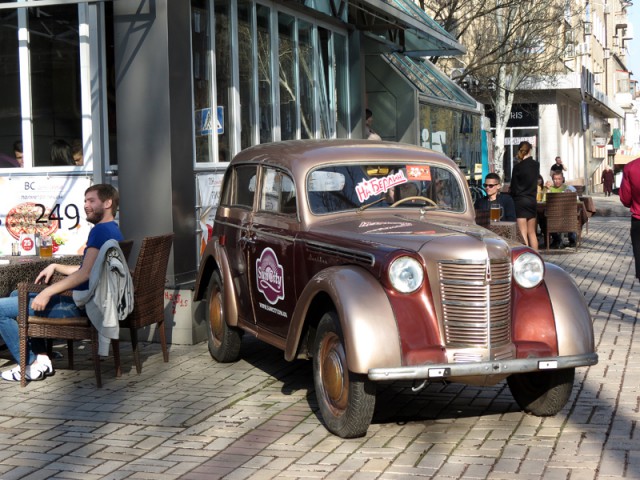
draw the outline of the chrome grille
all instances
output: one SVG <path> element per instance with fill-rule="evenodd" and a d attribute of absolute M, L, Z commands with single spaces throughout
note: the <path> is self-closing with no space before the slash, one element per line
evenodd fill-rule
<path fill-rule="evenodd" d="M 511 262 L 507 260 L 491 260 L 489 270 L 486 262 L 450 261 L 439 261 L 439 273 L 441 288 L 445 345 L 451 348 L 493 348 L 507 344 L 511 341 L 511 319 L 510 315 L 511 289 Z"/>

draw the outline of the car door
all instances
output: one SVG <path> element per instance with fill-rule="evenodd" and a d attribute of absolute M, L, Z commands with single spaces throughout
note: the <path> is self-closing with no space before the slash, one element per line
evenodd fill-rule
<path fill-rule="evenodd" d="M 257 165 L 236 165 L 226 178 L 222 196 L 215 223 L 216 232 L 220 237 L 228 258 L 229 267 L 237 300 L 239 317 L 250 324 L 254 323 L 249 286 L 249 281 L 247 257 L 247 250 L 250 245 L 249 238 L 249 227 L 252 221 L 255 195 L 257 186 Z"/>
<path fill-rule="evenodd" d="M 259 332 L 283 338 L 286 337 L 291 316 L 296 303 L 295 276 L 295 241 L 298 230 L 297 197 L 294 183 L 290 175 L 284 171 L 273 167 L 262 166 L 261 179 L 257 202 L 257 208 L 250 228 L 251 246 L 248 251 L 249 279 L 255 318 Z"/>

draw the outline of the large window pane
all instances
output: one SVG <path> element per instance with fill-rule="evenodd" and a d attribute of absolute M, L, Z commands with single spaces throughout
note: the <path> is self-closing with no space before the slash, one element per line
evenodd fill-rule
<path fill-rule="evenodd" d="M 14 167 L 22 160 L 20 151 L 17 160 L 14 152 L 14 142 L 21 142 L 21 124 L 19 78 L 18 47 L 18 23 L 16 10 L 3 10 L 0 14 L 0 57 L 2 61 L 0 68 L 0 107 L 0 167 Z M 17 147 L 22 147 L 16 144 Z"/>
<path fill-rule="evenodd" d="M 239 90 L 241 115 L 240 119 L 241 123 L 241 148 L 244 149 L 254 144 L 253 138 L 256 123 L 253 109 L 254 101 L 254 37 L 252 27 L 252 2 L 247 0 L 238 0 L 238 44 L 244 47 L 238 51 L 239 59 Z"/>
<path fill-rule="evenodd" d="M 71 145 L 82 138 L 79 55 L 78 16 L 76 4 L 43 8 L 30 8 L 28 17 L 30 37 L 31 81 L 34 147 L 34 166 L 73 165 Z"/>
<path fill-rule="evenodd" d="M 210 3 L 206 0 L 192 0 L 191 4 L 192 8 L 191 18 L 192 22 L 192 52 L 193 74 L 193 99 L 195 119 L 195 155 L 197 163 L 214 162 L 212 135 L 216 132 L 214 132 L 211 124 L 214 107 L 212 95 L 212 78 L 210 25 L 209 19 L 210 15 L 209 7 Z"/>
<path fill-rule="evenodd" d="M 257 5 L 256 10 L 257 21 L 258 63 L 258 88 L 260 139 L 260 143 L 266 143 L 273 140 L 273 121 L 272 78 L 271 69 L 272 61 L 271 57 L 272 53 L 271 42 L 270 15 L 270 8 L 261 5 Z"/>
<path fill-rule="evenodd" d="M 337 112 L 337 118 L 336 133 L 338 138 L 348 138 L 350 135 L 349 107 L 348 62 L 346 37 L 340 34 L 334 33 L 335 71 L 336 71 L 334 88 L 335 94 L 335 100 Z"/>
<path fill-rule="evenodd" d="M 313 36 L 313 26 L 305 21 L 299 21 L 299 64 L 300 98 L 301 130 L 301 138 L 305 139 L 310 138 L 315 138 L 315 124 L 314 73 Z"/>
<path fill-rule="evenodd" d="M 323 28 L 318 28 L 319 63 L 318 70 L 319 77 L 318 86 L 319 102 L 320 106 L 319 110 L 320 118 L 320 134 L 321 138 L 333 138 L 335 133 L 335 113 L 332 94 L 330 89 L 334 82 L 333 54 L 332 49 L 333 48 L 331 32 Z"/>
<path fill-rule="evenodd" d="M 218 133 L 219 162 L 226 162 L 231 160 L 230 144 L 229 140 L 230 120 L 230 91 L 232 87 L 231 77 L 232 73 L 231 66 L 231 46 L 229 5 L 230 1 L 215 1 L 215 55 L 217 106 L 223 109 L 222 124 L 223 133 Z"/>
<path fill-rule="evenodd" d="M 296 84 L 295 71 L 295 21 L 293 17 L 286 14 L 280 13 L 278 17 L 279 41 L 279 70 L 280 104 L 281 140 L 296 139 L 297 123 Z"/>

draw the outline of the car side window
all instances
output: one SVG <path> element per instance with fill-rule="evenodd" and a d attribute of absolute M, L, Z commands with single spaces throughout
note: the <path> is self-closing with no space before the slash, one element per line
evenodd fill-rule
<path fill-rule="evenodd" d="M 295 215 L 297 211 L 296 204 L 296 192 L 294 183 L 290 176 L 280 170 L 270 167 L 265 167 L 263 171 L 262 188 L 259 200 L 259 210 L 275 213 L 290 215 Z"/>
<path fill-rule="evenodd" d="M 255 195 L 257 174 L 257 166 L 250 166 L 242 165 L 234 168 L 234 170 L 228 173 L 225 178 L 221 200 L 222 205 L 246 207 L 250 209 L 253 208 L 253 203 Z"/>

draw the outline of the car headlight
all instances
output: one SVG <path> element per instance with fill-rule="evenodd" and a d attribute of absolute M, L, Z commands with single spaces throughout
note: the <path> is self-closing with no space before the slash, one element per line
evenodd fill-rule
<path fill-rule="evenodd" d="M 389 267 L 389 278 L 392 286 L 398 291 L 402 293 L 411 293 L 418 289 L 422 284 L 424 277 L 424 272 L 421 263 L 412 257 L 402 256 L 394 260 Z"/>
<path fill-rule="evenodd" d="M 544 264 L 540 257 L 532 253 L 526 252 L 517 257 L 513 265 L 513 276 L 517 283 L 524 288 L 533 288 L 540 284 L 543 279 L 544 273 Z"/>

